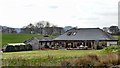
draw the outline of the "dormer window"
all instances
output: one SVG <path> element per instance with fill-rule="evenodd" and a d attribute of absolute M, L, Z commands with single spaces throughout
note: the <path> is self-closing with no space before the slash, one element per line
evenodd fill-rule
<path fill-rule="evenodd" d="M 74 36 L 78 33 L 76 32 L 68 32 L 67 35 L 69 36 L 73 35 Z"/>
<path fill-rule="evenodd" d="M 73 32 L 72 35 L 76 35 L 77 32 Z"/>
<path fill-rule="evenodd" d="M 67 34 L 69 37 L 72 33 L 73 32 L 68 32 Z"/>

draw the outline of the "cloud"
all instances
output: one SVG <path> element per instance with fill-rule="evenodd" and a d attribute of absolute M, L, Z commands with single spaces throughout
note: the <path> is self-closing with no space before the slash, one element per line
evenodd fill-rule
<path fill-rule="evenodd" d="M 72 19 L 83 20 L 98 20 L 99 18 L 98 17 L 94 17 L 94 15 L 92 16 L 85 16 L 81 17 L 77 16 L 71 16 Z"/>
<path fill-rule="evenodd" d="M 104 13 L 98 13 L 99 15 L 110 16 L 117 16 L 119 14 L 116 12 L 106 12 Z"/>
<path fill-rule="evenodd" d="M 28 5 L 24 5 L 24 7 L 33 7 L 35 5 L 31 4 L 26 4 Z"/>
<path fill-rule="evenodd" d="M 53 6 L 49 6 L 49 8 L 53 9 L 57 9 L 59 7 L 54 5 Z"/>
<path fill-rule="evenodd" d="M 117 0 L 104 0 L 106 1 L 98 0 L 58 0 L 60 1 L 54 0 L 20 0 L 11 0 L 13 1 L 5 0 L 1 0 L 0 3 L 0 10 L 1 8 L 0 15 L 0 25 L 6 25 L 16 27 L 21 27 L 25 25 L 29 24 L 29 22 L 31 22 L 33 23 L 37 21 L 45 20 L 51 22 L 60 26 L 72 25 L 74 26 L 78 25 L 78 26 L 82 27 L 81 23 L 82 25 L 83 23 L 83 27 L 89 27 L 93 25 L 93 27 L 96 26 L 109 26 L 111 24 L 117 24 L 118 18 L 117 19 L 118 4 Z M 10 24 L 12 23 L 16 25 L 14 25 Z M 77 24 L 80 23 L 79 25 Z M 76 21 L 76 25 L 75 23 Z"/>
<path fill-rule="evenodd" d="M 78 18 L 78 20 L 98 20 L 98 18 L 94 18 L 90 17 L 92 18 Z"/>

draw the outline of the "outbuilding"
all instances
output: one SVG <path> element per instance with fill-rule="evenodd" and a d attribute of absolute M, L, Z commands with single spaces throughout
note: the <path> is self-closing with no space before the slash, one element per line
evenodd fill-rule
<path fill-rule="evenodd" d="M 51 48 L 52 44 L 53 44 L 53 40 L 51 38 L 47 37 L 41 37 L 39 38 L 35 37 L 31 39 L 24 42 L 24 43 L 32 45 L 33 50 L 36 50 L 46 48 Z"/>

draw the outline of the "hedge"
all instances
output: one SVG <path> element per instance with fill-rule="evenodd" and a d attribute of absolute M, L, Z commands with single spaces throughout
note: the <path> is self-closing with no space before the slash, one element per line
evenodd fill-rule
<path fill-rule="evenodd" d="M 21 51 L 25 51 L 32 50 L 32 46 L 30 45 L 17 45 L 15 46 L 9 45 L 7 46 L 6 47 L 5 52 L 10 52 Z"/>
<path fill-rule="evenodd" d="M 120 46 L 118 45 L 116 46 L 109 46 L 103 49 L 104 52 L 120 52 Z"/>

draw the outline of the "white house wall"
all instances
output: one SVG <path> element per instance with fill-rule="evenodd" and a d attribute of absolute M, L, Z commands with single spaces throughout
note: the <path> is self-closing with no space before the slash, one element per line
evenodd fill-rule
<path fill-rule="evenodd" d="M 107 42 L 107 46 L 117 45 L 117 41 L 110 41 L 112 42 Z"/>

